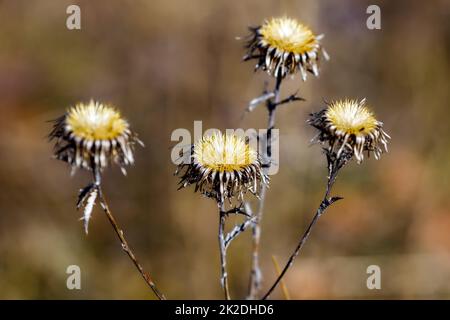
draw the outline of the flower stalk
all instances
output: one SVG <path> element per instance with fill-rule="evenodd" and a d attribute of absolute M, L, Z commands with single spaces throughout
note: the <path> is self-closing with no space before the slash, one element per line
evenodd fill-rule
<path fill-rule="evenodd" d="M 218 232 L 219 246 L 220 257 L 221 269 L 221 285 L 224 292 L 224 296 L 226 300 L 230 300 L 230 296 L 228 282 L 227 269 L 227 248 L 225 242 L 225 237 L 224 232 L 225 226 L 226 214 L 223 202 L 218 202 L 219 210 L 219 228 Z"/>
<path fill-rule="evenodd" d="M 268 94 L 265 90 L 262 96 L 251 101 L 265 101 L 266 108 L 268 112 L 267 135 L 260 137 L 266 149 L 267 158 L 265 159 L 264 168 L 268 173 L 272 164 L 272 131 L 275 127 L 276 113 L 277 107 L 281 105 L 296 101 L 304 101 L 304 99 L 300 97 L 295 93 L 282 100 L 280 98 L 281 85 L 284 77 L 280 75 L 276 77 L 275 84 L 273 91 Z M 262 275 L 259 259 L 259 254 L 261 234 L 261 222 L 263 218 L 267 189 L 267 185 L 263 185 L 261 189 L 255 223 L 252 227 L 252 245 L 251 268 L 249 282 L 249 286 L 247 298 L 252 300 L 256 298 L 261 287 Z"/>
<path fill-rule="evenodd" d="M 328 173 L 326 189 L 324 196 L 316 212 L 307 228 L 301 237 L 295 249 L 289 258 L 285 266 L 273 284 L 267 292 L 262 298 L 262 300 L 266 300 L 271 294 L 283 278 L 289 268 L 293 265 L 294 261 L 299 254 L 308 239 L 312 229 L 320 217 L 327 209 L 330 206 L 337 201 L 344 198 L 338 197 L 330 197 L 331 190 L 336 180 L 339 170 L 350 160 L 351 156 L 347 154 L 339 158 L 330 152 L 326 151 L 328 166 Z"/>
<path fill-rule="evenodd" d="M 94 174 L 95 183 L 95 187 L 98 191 L 99 200 L 102 208 L 106 215 L 118 238 L 121 244 L 122 249 L 128 256 L 144 280 L 154 293 L 159 300 L 166 300 L 164 294 L 159 290 L 149 274 L 145 272 L 143 268 L 137 259 L 133 251 L 129 245 L 124 233 L 122 229 L 113 215 L 104 196 L 101 185 L 101 175 L 100 170 L 95 167 Z"/>
<path fill-rule="evenodd" d="M 262 274 L 259 261 L 259 253 L 261 233 L 261 222 L 263 218 L 264 208 L 267 190 L 267 186 L 263 185 L 261 190 L 256 217 L 256 221 L 252 228 L 252 255 L 250 276 L 249 283 L 248 299 L 255 299 L 261 287 Z M 267 158 L 265 162 L 268 166 L 266 168 L 267 172 L 270 168 L 272 160 L 272 151 L 271 142 L 272 130 L 274 129 L 275 125 L 276 108 L 279 102 L 280 93 L 280 89 L 283 78 L 280 75 L 276 80 L 275 86 L 273 92 L 273 100 L 270 99 L 266 100 L 266 107 L 268 111 L 268 122 L 267 133 L 264 144 L 267 149 Z"/>

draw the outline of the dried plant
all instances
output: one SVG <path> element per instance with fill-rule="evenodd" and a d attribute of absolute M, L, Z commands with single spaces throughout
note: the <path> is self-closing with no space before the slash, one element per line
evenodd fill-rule
<path fill-rule="evenodd" d="M 382 130 L 383 123 L 377 120 L 372 113 L 365 105 L 365 99 L 360 101 L 347 99 L 330 103 L 325 109 L 311 115 L 307 122 L 319 131 L 317 135 L 312 141 L 322 144 L 327 161 L 328 172 L 326 190 L 323 198 L 312 220 L 301 237 L 296 248 L 289 258 L 287 263 L 282 271 L 274 283 L 263 297 L 263 300 L 267 299 L 281 280 L 300 252 L 307 240 L 313 227 L 321 216 L 331 204 L 343 198 L 339 197 L 332 197 L 330 193 L 340 170 L 355 156 L 357 163 L 363 162 L 363 153 L 366 152 L 368 156 L 373 153 L 378 160 L 383 150 L 387 152 L 387 144 L 390 136 Z"/>
<path fill-rule="evenodd" d="M 184 155 L 181 163 L 178 167 L 176 174 L 180 175 L 179 189 L 194 185 L 196 190 L 205 196 L 216 201 L 219 212 L 219 228 L 218 232 L 221 267 L 221 285 L 224 291 L 225 299 L 230 300 L 227 271 L 227 249 L 232 240 L 254 223 L 253 219 L 242 205 L 235 206 L 226 211 L 225 200 L 232 206 L 234 200 L 242 201 L 248 190 L 257 196 L 260 191 L 260 185 L 265 186 L 270 181 L 262 170 L 259 155 L 244 138 L 233 134 L 223 134 L 215 131 L 212 135 L 203 137 L 193 145 L 189 154 Z M 242 214 L 246 219 L 242 224 L 232 229 L 229 233 L 225 234 L 226 217 L 231 214 Z"/>
<path fill-rule="evenodd" d="M 247 108 L 248 112 L 252 111 L 258 106 L 264 103 L 268 112 L 267 135 L 260 138 L 262 142 L 267 148 L 267 157 L 264 162 L 268 172 L 272 163 L 272 131 L 275 126 L 275 115 L 278 106 L 292 102 L 305 100 L 294 93 L 284 99 L 280 99 L 280 91 L 282 82 L 288 74 L 293 76 L 299 71 L 304 82 L 307 77 L 307 71 L 315 76 L 319 76 L 319 68 L 318 64 L 321 56 L 328 60 L 328 55 L 319 43 L 323 35 L 316 36 L 308 27 L 291 18 L 283 17 L 265 21 L 261 26 L 249 28 L 251 32 L 246 46 L 247 53 L 242 60 L 257 60 L 255 70 L 263 70 L 276 79 L 273 91 L 268 92 L 265 88 L 262 95 L 252 100 Z M 248 299 L 256 299 L 261 288 L 262 274 L 259 262 L 259 252 L 261 232 L 261 223 L 263 216 L 264 206 L 267 188 L 263 187 L 256 216 L 256 222 L 252 231 L 253 244 L 251 269 L 248 294 Z"/>
<path fill-rule="evenodd" d="M 128 123 L 115 108 L 91 100 L 88 104 L 78 104 L 70 109 L 62 116 L 54 121 L 54 127 L 48 138 L 56 141 L 54 149 L 55 158 L 71 164 L 72 175 L 78 167 L 92 172 L 93 181 L 79 192 L 78 198 L 77 209 L 83 208 L 83 216 L 85 232 L 88 233 L 88 226 L 95 203 L 98 200 L 120 241 L 123 249 L 127 254 L 145 281 L 160 300 L 165 299 L 164 295 L 158 290 L 153 280 L 143 269 L 129 245 L 122 230 L 110 210 L 102 191 L 101 182 L 101 172 L 112 163 L 117 164 L 126 175 L 125 166 L 134 164 L 133 148 L 136 143 L 144 145 L 130 128 Z"/>
<path fill-rule="evenodd" d="M 227 250 L 231 242 L 250 227 L 252 231 L 252 249 L 251 268 L 247 298 L 256 299 L 260 293 L 262 276 L 259 259 L 261 228 L 270 169 L 273 164 L 272 149 L 272 134 L 275 127 L 275 114 L 279 106 L 304 99 L 295 93 L 281 99 L 281 85 L 288 75 L 292 77 L 299 73 L 305 82 L 308 72 L 315 76 L 319 76 L 319 63 L 322 58 L 329 59 L 320 42 L 324 35 L 316 36 L 308 27 L 291 18 L 284 17 L 267 20 L 259 27 L 251 27 L 246 46 L 247 53 L 242 60 L 256 60 L 255 70 L 265 70 L 274 80 L 274 90 L 267 90 L 267 82 L 262 95 L 251 100 L 246 110 L 250 112 L 264 104 L 268 112 L 267 134 L 259 137 L 259 143 L 266 147 L 266 152 L 261 154 L 251 146 L 248 140 L 236 134 L 223 134 L 219 131 L 204 136 L 183 152 L 175 174 L 179 176 L 179 190 L 194 185 L 194 191 L 216 202 L 218 209 L 218 232 L 220 263 L 220 282 L 226 300 L 231 299 L 227 270 Z M 88 226 L 95 204 L 99 202 L 126 252 L 143 278 L 160 300 L 165 298 L 148 274 L 142 268 L 128 244 L 121 229 L 111 212 L 102 191 L 102 171 L 112 163 L 117 164 L 125 175 L 125 167 L 134 163 L 133 153 L 135 144 L 142 144 L 127 122 L 115 108 L 92 101 L 87 104 L 79 104 L 69 109 L 66 114 L 55 120 L 53 129 L 49 136 L 56 141 L 54 154 L 56 158 L 70 164 L 74 173 L 78 167 L 92 172 L 92 182 L 79 192 L 77 208 L 83 208 L 84 229 L 87 235 Z M 302 249 L 319 218 L 332 204 L 343 198 L 330 195 L 332 188 L 341 169 L 354 158 L 358 164 L 362 163 L 365 155 L 379 159 L 382 153 L 387 151 L 387 145 L 390 137 L 383 129 L 383 123 L 378 121 L 366 105 L 366 101 L 345 99 L 329 103 L 323 110 L 311 114 L 307 122 L 319 131 L 312 141 L 321 144 L 327 161 L 328 176 L 324 196 L 313 218 L 284 267 L 281 271 L 277 261 L 273 257 L 278 277 L 261 299 L 267 299 L 281 281 L 285 297 L 290 298 L 283 281 L 284 276 Z M 244 216 L 244 221 L 225 232 L 226 218 L 232 214 Z M 255 213 L 246 198 L 249 192 L 258 198 L 258 207 Z"/>

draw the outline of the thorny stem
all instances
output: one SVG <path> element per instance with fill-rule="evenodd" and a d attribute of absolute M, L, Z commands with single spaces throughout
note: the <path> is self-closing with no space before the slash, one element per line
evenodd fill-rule
<path fill-rule="evenodd" d="M 220 254 L 221 268 L 221 285 L 224 291 L 224 295 L 226 300 L 230 300 L 230 297 L 228 283 L 228 278 L 226 268 L 226 248 L 224 230 L 225 226 L 226 214 L 224 207 L 223 201 L 218 203 L 219 207 L 219 227 L 218 234 Z"/>
<path fill-rule="evenodd" d="M 261 221 L 263 217 L 264 204 L 266 196 L 267 187 L 264 183 L 261 188 L 259 204 L 256 221 L 252 229 L 252 255 L 251 270 L 249 284 L 249 288 L 248 299 L 255 299 L 261 286 L 261 272 L 259 262 L 259 252 L 261 232 Z M 276 108 L 280 100 L 280 89 L 282 81 L 282 77 L 277 77 L 274 90 L 274 96 L 273 100 L 268 100 L 266 105 L 268 110 L 268 127 L 266 143 L 269 168 L 272 160 L 272 153 L 271 142 L 272 130 L 275 126 L 275 116 Z"/>
<path fill-rule="evenodd" d="M 296 248 L 289 258 L 287 263 L 282 271 L 279 275 L 274 283 L 267 292 L 262 298 L 262 300 L 266 300 L 270 295 L 282 279 L 287 271 L 291 266 L 303 247 L 307 240 L 310 234 L 313 227 L 316 223 L 321 215 L 325 212 L 327 208 L 337 201 L 343 198 L 339 197 L 330 197 L 330 193 L 333 185 L 337 177 L 339 170 L 346 164 L 349 159 L 347 155 L 344 155 L 340 158 L 335 158 L 334 154 L 330 154 L 330 152 L 327 152 L 328 170 L 328 179 L 325 194 L 322 201 L 317 210 L 312 220 L 308 226 L 304 233 L 301 237 L 299 242 Z"/>
<path fill-rule="evenodd" d="M 101 177 L 100 170 L 94 166 L 94 173 L 95 185 L 98 191 L 99 195 L 99 199 L 102 207 L 106 215 L 119 239 L 121 243 L 123 249 L 132 261 L 135 266 L 138 270 L 142 277 L 155 294 L 159 300 L 166 300 L 165 296 L 159 291 L 154 282 L 148 273 L 146 273 L 134 254 L 127 241 L 122 230 L 111 212 L 102 191 L 101 184 Z"/>

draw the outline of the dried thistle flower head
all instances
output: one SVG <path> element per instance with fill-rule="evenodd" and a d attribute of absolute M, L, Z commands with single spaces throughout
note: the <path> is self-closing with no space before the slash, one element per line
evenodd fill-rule
<path fill-rule="evenodd" d="M 308 123 L 319 130 L 319 132 L 315 139 L 322 143 L 328 144 L 329 151 L 336 152 L 338 159 L 343 152 L 349 152 L 354 155 L 358 163 L 362 162 L 364 158 L 363 151 L 367 151 L 368 157 L 372 151 L 377 160 L 383 151 L 379 144 L 382 144 L 386 153 L 388 140 L 391 137 L 382 129 L 383 123 L 377 120 L 374 115 L 365 105 L 365 99 L 360 101 L 347 99 L 332 102 L 324 109 L 316 113 L 312 113 Z"/>
<path fill-rule="evenodd" d="M 53 129 L 49 137 L 56 140 L 54 156 L 60 160 L 67 162 L 74 168 L 83 168 L 93 170 L 95 166 L 100 169 L 107 167 L 109 163 L 113 162 L 120 166 L 121 170 L 125 174 L 124 166 L 134 164 L 133 149 L 134 142 L 142 143 L 130 129 L 128 123 L 115 108 L 92 100 L 87 104 L 79 103 L 73 107 L 69 108 L 65 115 L 55 120 Z"/>
<path fill-rule="evenodd" d="M 247 43 L 248 52 L 244 60 L 255 58 L 259 60 L 255 68 L 265 70 L 274 77 L 284 77 L 288 74 L 295 74 L 299 69 L 303 80 L 306 80 L 307 71 L 318 77 L 319 72 L 318 67 L 319 56 L 322 54 L 328 61 L 328 56 L 321 46 L 320 41 L 323 35 L 316 36 L 308 27 L 291 18 L 284 17 L 280 18 L 273 18 L 267 21 L 261 26 L 254 28 L 250 28 L 252 35 L 252 39 Z"/>
<path fill-rule="evenodd" d="M 216 200 L 222 202 L 226 199 L 230 200 L 236 196 L 242 200 L 245 193 L 249 191 L 257 195 L 259 191 L 258 184 L 263 183 L 267 184 L 269 180 L 266 174 L 262 170 L 261 163 L 257 151 L 253 149 L 245 139 L 237 135 L 231 134 L 223 134 L 215 131 L 212 135 L 203 137 L 193 145 L 191 154 L 186 161 L 180 164 L 177 173 L 181 172 L 184 168 L 186 169 L 180 179 L 180 189 L 195 183 L 195 191 L 199 191 L 203 194 Z"/>

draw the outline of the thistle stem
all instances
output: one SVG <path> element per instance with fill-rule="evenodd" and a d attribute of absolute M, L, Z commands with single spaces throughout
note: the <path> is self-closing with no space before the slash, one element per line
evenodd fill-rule
<path fill-rule="evenodd" d="M 332 160 L 329 154 L 327 152 L 328 166 L 328 179 L 325 194 L 312 220 L 303 234 L 300 239 L 297 246 L 294 251 L 289 258 L 288 261 L 282 271 L 279 275 L 274 283 L 267 292 L 262 298 L 262 300 L 266 300 L 274 290 L 280 282 L 288 270 L 292 265 L 295 259 L 299 254 L 301 250 L 306 242 L 310 234 L 312 229 L 317 222 L 320 217 L 326 210 L 330 206 L 335 202 L 343 198 L 338 197 L 334 197 L 330 198 L 330 193 L 333 185 L 337 177 L 339 170 L 347 163 L 347 159 L 342 159 Z"/>
<path fill-rule="evenodd" d="M 123 231 L 118 224 L 116 220 L 110 210 L 106 200 L 103 194 L 101 186 L 101 175 L 99 170 L 95 166 L 94 174 L 95 184 L 99 194 L 99 199 L 102 207 L 107 217 L 113 228 L 121 243 L 122 248 L 131 260 L 145 281 L 160 301 L 161 300 L 166 300 L 165 296 L 159 291 L 154 282 L 148 273 L 146 273 L 141 265 L 138 261 L 134 253 L 130 247 L 124 235 Z"/>
<path fill-rule="evenodd" d="M 259 261 L 259 252 L 261 233 L 261 222 L 263 217 L 264 205 L 266 196 L 267 188 L 266 184 L 263 184 L 261 188 L 260 197 L 256 221 L 252 229 L 252 256 L 248 298 L 251 299 L 255 299 L 261 286 L 261 280 L 262 276 Z M 280 100 L 280 89 L 282 81 L 282 77 L 277 77 L 274 90 L 274 96 L 273 100 L 268 100 L 266 105 L 268 110 L 268 120 L 267 137 L 265 143 L 267 150 L 268 162 L 270 167 L 272 159 L 271 136 L 272 130 L 275 126 L 275 118 L 276 108 Z"/>
<path fill-rule="evenodd" d="M 287 287 L 285 283 L 283 278 L 280 283 L 285 300 L 291 300 L 289 292 Z M 278 261 L 275 255 L 272 255 L 272 258 L 273 262 L 277 275 L 280 275 L 281 271 Z"/>
<path fill-rule="evenodd" d="M 227 257 L 224 231 L 225 227 L 226 213 L 223 202 L 219 202 L 219 227 L 218 232 L 219 246 L 221 266 L 221 285 L 224 291 L 224 295 L 226 300 L 230 300 L 230 296 L 229 292 L 228 281 L 226 266 L 227 260 L 226 262 Z"/>

